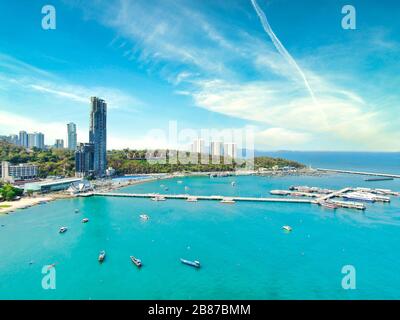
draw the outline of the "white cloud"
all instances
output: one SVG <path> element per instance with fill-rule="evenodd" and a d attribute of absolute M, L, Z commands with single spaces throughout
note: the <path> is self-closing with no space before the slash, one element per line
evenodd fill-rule
<path fill-rule="evenodd" d="M 299 145 L 303 145 L 311 140 L 313 138 L 310 134 L 298 132 L 293 131 L 282 128 L 269 128 L 269 129 L 255 133 L 256 144 L 264 148 L 269 149 L 295 148 Z"/>

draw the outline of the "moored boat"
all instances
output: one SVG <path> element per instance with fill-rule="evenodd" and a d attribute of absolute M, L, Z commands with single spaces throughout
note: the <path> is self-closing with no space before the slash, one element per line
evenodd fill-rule
<path fill-rule="evenodd" d="M 321 201 L 323 202 L 318 203 L 322 206 L 329 209 L 337 209 L 338 207 L 338 205 L 334 203 L 327 201 Z"/>
<path fill-rule="evenodd" d="M 59 233 L 64 233 L 69 229 L 66 227 L 62 227 L 59 229 Z"/>
<path fill-rule="evenodd" d="M 181 263 L 197 268 L 200 268 L 201 266 L 199 261 L 194 261 L 186 260 L 181 258 L 181 260 L 180 258 Z"/>
<path fill-rule="evenodd" d="M 138 268 L 142 267 L 142 263 L 140 259 L 135 258 L 134 256 L 130 256 L 131 261 L 138 267 L 140 267 Z"/>
<path fill-rule="evenodd" d="M 223 198 L 220 202 L 220 203 L 227 204 L 233 204 L 236 202 L 231 198 Z"/>
<path fill-rule="evenodd" d="M 98 258 L 98 260 L 101 264 L 105 259 L 106 253 L 103 249 L 102 251 L 100 251 Z"/>
<path fill-rule="evenodd" d="M 156 196 L 150 199 L 153 201 L 164 201 L 167 199 L 165 197 L 161 196 Z"/>
<path fill-rule="evenodd" d="M 345 194 L 342 197 L 347 200 L 348 199 L 352 201 L 372 202 L 375 202 L 375 198 L 368 195 L 364 194 L 361 192 L 353 192 Z"/>

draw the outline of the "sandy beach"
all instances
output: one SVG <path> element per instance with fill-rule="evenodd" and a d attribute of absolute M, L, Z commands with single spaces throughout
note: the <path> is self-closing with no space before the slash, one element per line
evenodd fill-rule
<path fill-rule="evenodd" d="M 45 202 L 53 200 L 53 198 L 49 196 L 40 196 L 36 197 L 22 197 L 20 200 L 16 201 L 10 201 L 0 202 L 0 214 L 6 214 L 14 211 L 18 209 L 22 209 L 26 208 Z"/>

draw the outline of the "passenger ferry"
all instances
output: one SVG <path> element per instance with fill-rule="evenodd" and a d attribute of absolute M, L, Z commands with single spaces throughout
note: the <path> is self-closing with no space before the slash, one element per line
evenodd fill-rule
<path fill-rule="evenodd" d="M 343 198 L 356 201 L 371 202 L 375 202 L 375 198 L 363 193 L 359 192 L 352 192 L 343 195 Z"/>

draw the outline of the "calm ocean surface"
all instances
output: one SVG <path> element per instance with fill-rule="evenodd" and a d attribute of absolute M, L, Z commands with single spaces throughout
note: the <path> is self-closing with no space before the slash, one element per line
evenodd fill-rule
<path fill-rule="evenodd" d="M 333 211 L 306 204 L 285 204 L 237 203 L 233 205 L 224 205 L 217 202 L 205 202 L 190 203 L 180 200 L 168 200 L 164 202 L 154 202 L 148 199 L 108 198 L 95 197 L 62 200 L 20 211 L 0 218 L 0 252 L 0 299 L 286 299 L 400 299 L 400 198 L 392 198 L 392 204 L 369 204 L 365 212 L 341 209 Z M 148 183 L 121 189 L 127 192 L 163 192 L 160 183 L 169 186 L 169 193 L 186 193 L 183 188 L 188 185 L 190 194 L 260 196 L 267 196 L 270 190 L 295 185 L 304 185 L 337 188 L 348 186 L 364 186 L 400 190 L 400 180 L 377 182 L 365 182 L 363 176 L 341 175 L 328 175 L 321 177 L 293 177 L 271 178 L 262 177 L 192 178 L 174 179 Z M 400 173 L 399 154 L 373 154 L 344 156 L 331 153 L 329 157 L 317 158 L 319 163 L 295 159 L 317 166 L 350 169 L 362 169 Z M 42 266 L 56 263 L 56 290 L 42 290 Z M 341 286 L 343 265 L 353 265 L 356 269 L 357 290 L 344 290 Z M 182 258 L 201 261 L 203 267 L 199 270 L 182 265 L 178 259 Z M 131 254 L 143 259 L 143 267 L 140 271 L 128 260 Z M 96 261 L 99 251 L 104 249 L 107 253 L 106 261 L 101 265 Z M 150 220 L 144 223 L 138 218 L 141 213 L 149 214 Z M 285 224 L 293 227 L 292 233 L 284 233 L 281 228 Z M 64 234 L 58 234 L 58 228 L 65 225 L 70 229 Z M 89 217 L 90 223 L 81 224 L 82 217 Z M 74 213 L 75 208 L 81 209 L 78 214 Z M 236 187 L 230 184 L 235 179 Z"/>

